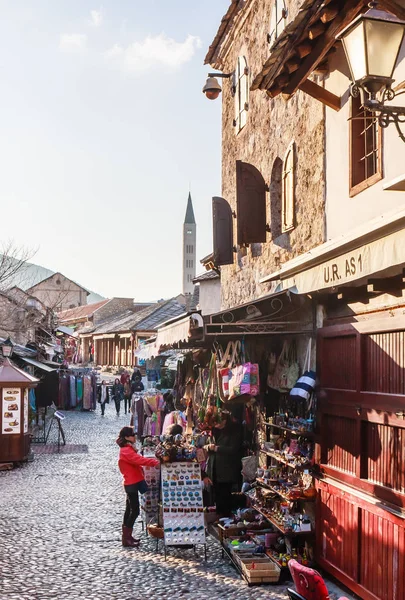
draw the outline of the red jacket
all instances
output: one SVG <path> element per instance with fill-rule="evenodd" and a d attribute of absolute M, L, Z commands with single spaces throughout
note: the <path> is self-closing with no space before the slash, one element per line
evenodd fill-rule
<path fill-rule="evenodd" d="M 135 449 L 130 444 L 120 448 L 120 450 L 118 463 L 119 469 L 123 476 L 123 485 L 131 485 L 144 480 L 143 466 L 159 466 L 160 462 L 154 458 L 146 458 L 137 453 Z"/>

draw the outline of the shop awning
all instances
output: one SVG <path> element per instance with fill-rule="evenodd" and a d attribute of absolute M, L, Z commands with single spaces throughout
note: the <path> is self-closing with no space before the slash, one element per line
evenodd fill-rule
<path fill-rule="evenodd" d="M 141 360 L 147 360 L 152 358 L 158 356 L 159 352 L 156 343 L 156 337 L 152 338 L 151 339 L 146 341 L 141 347 L 134 351 L 134 356 Z"/>
<path fill-rule="evenodd" d="M 354 282 L 358 284 L 369 277 L 387 269 L 392 269 L 397 266 L 402 268 L 405 263 L 405 210 L 388 217 L 381 217 L 369 224 L 363 226 L 346 235 L 323 244 L 304 254 L 284 264 L 280 270 L 262 279 L 260 282 L 279 281 L 279 289 L 295 289 L 296 293 L 302 294 L 339 287 Z"/>
<path fill-rule="evenodd" d="M 37 368 L 47 372 L 51 372 L 57 369 L 57 367 L 53 368 L 52 368 L 45 364 L 36 360 L 23 357 L 20 357 L 20 360 L 24 361 L 24 362 Z"/>
<path fill-rule="evenodd" d="M 311 299 L 304 295 L 298 295 L 289 290 L 268 295 L 251 302 L 247 303 L 204 317 L 204 336 L 222 336 L 235 337 L 243 335 L 302 334 L 312 333 L 315 328 Z"/>
<path fill-rule="evenodd" d="M 168 347 L 182 343 L 186 344 L 190 342 L 191 338 L 195 339 L 194 335 L 199 328 L 202 336 L 203 318 L 199 313 L 192 313 L 186 315 L 179 319 L 166 325 L 159 327 L 157 335 L 156 345 L 158 348 L 163 347 Z"/>

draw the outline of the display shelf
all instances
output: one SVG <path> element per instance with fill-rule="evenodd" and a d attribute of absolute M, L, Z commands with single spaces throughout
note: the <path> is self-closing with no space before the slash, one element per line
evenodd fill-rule
<path fill-rule="evenodd" d="M 279 462 L 284 464 L 292 468 L 299 469 L 305 468 L 309 468 L 310 466 L 310 461 L 305 462 L 307 463 L 299 464 L 300 465 L 293 464 L 289 461 L 276 453 L 268 451 L 269 450 L 260 449 L 260 453 L 261 452 L 272 458 L 273 458 Z"/>
<path fill-rule="evenodd" d="M 261 486 L 275 493 L 285 500 L 291 502 L 303 501 L 308 502 L 313 502 L 315 498 L 308 498 L 304 497 L 294 498 L 295 499 L 290 498 L 285 494 L 272 486 L 266 483 L 261 479 L 260 478 L 256 478 L 256 482 Z"/>
<path fill-rule="evenodd" d="M 297 436 L 301 436 L 311 438 L 313 438 L 315 434 L 311 431 L 301 431 L 272 423 L 266 422 L 265 420 L 265 425 L 269 427 L 273 427 L 292 434 Z"/>
<path fill-rule="evenodd" d="M 274 519 L 255 504 L 252 504 L 252 508 L 253 508 L 263 516 L 282 534 L 287 537 L 293 537 L 298 536 L 309 535 L 313 533 L 313 531 L 297 532 L 295 531 L 286 531 L 282 526 L 278 524 L 276 520 Z"/>
<path fill-rule="evenodd" d="M 271 554 L 271 551 L 267 550 L 266 551 L 266 556 L 274 562 L 280 569 L 289 571 L 288 566 L 288 562 L 287 565 L 284 565 Z M 308 561 L 307 560 L 307 564 L 305 566 L 312 568 L 315 566 L 314 562 Z"/>

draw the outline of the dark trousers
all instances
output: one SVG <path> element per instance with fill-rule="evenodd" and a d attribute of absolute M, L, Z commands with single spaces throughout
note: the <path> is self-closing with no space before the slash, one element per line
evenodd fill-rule
<path fill-rule="evenodd" d="M 124 397 L 124 407 L 125 415 L 128 411 L 129 413 L 131 399 L 129 398 Z"/>
<path fill-rule="evenodd" d="M 223 516 L 229 516 L 231 512 L 232 493 L 232 489 L 233 485 L 231 482 L 215 482 L 214 487 L 216 503 L 216 511 L 218 515 Z"/>
<path fill-rule="evenodd" d="M 127 495 L 126 502 L 126 508 L 123 521 L 124 526 L 132 529 L 140 511 L 139 506 L 139 498 L 138 491 L 126 491 Z M 127 486 L 131 488 L 134 486 Z"/>
<path fill-rule="evenodd" d="M 120 412 L 120 399 L 114 399 L 115 403 L 116 411 L 118 415 Z"/>
<path fill-rule="evenodd" d="M 105 407 L 106 403 L 104 402 L 105 403 L 101 403 L 101 414 L 104 415 L 105 411 Z"/>

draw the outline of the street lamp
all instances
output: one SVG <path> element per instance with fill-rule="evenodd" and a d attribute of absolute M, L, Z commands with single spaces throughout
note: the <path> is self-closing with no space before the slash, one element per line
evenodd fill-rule
<path fill-rule="evenodd" d="M 11 340 L 9 336 L 3 343 L 1 347 L 2 349 L 2 353 L 5 358 L 9 358 L 12 356 L 14 345 Z"/>
<path fill-rule="evenodd" d="M 394 123 L 401 138 L 405 143 L 405 136 L 400 129 L 400 124 L 405 122 L 405 107 L 386 105 L 385 102 L 393 100 L 395 96 L 404 93 L 404 91 L 396 93 L 392 88 L 394 70 L 405 34 L 405 21 L 401 21 L 392 14 L 375 9 L 376 3 L 370 3 L 370 10 L 358 17 L 341 32 L 338 37 L 342 41 L 351 74 L 352 84 L 350 92 L 354 98 L 360 95 L 363 107 L 377 117 L 381 127 L 388 127 L 389 123 Z"/>

